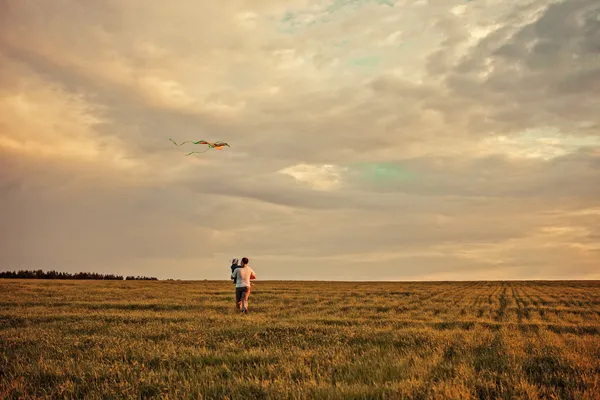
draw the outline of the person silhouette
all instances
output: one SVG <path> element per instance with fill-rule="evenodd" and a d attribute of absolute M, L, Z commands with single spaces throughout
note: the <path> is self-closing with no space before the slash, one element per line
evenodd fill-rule
<path fill-rule="evenodd" d="M 256 278 L 255 272 L 248 266 L 249 260 L 246 256 L 241 261 L 241 266 L 233 270 L 231 277 L 235 280 L 236 286 L 236 301 L 237 309 L 246 315 L 248 312 L 248 303 L 251 287 L 251 280 L 257 279 Z"/>

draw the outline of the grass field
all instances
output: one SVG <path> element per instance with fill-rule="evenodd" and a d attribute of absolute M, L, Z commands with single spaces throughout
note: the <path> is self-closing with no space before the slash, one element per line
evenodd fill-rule
<path fill-rule="evenodd" d="M 600 282 L 497 282 L 393 283 L 257 282 L 250 297 L 250 313 L 242 316 L 234 311 L 234 285 L 230 282 L 47 281 L 1 280 L 0 285 L 0 398 L 311 398 L 439 398 L 600 399 Z"/>

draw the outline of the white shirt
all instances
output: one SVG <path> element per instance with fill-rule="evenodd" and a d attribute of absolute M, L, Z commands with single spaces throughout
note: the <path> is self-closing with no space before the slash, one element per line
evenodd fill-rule
<path fill-rule="evenodd" d="M 244 267 L 236 268 L 230 277 L 235 278 L 236 288 L 243 287 L 250 287 L 251 285 L 250 279 L 251 275 L 255 275 L 254 271 L 248 266 Z"/>

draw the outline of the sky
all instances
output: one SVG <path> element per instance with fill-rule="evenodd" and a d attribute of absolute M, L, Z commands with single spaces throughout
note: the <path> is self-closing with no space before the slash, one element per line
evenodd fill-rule
<path fill-rule="evenodd" d="M 49 269 L 70 272 L 87 271 L 179 279 L 228 279 L 231 258 L 247 256 L 259 279 L 372 280 L 600 279 L 600 7 L 597 0 L 540 1 L 486 0 L 313 0 L 191 1 L 123 0 L 0 0 L 0 227 L 0 270 Z M 189 140 L 225 141 L 231 146 L 188 157 L 184 154 L 207 147 L 188 143 L 178 148 L 168 138 L 179 142 Z"/>

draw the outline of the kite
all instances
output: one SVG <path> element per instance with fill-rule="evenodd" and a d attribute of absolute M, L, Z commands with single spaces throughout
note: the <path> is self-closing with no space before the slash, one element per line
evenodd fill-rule
<path fill-rule="evenodd" d="M 208 148 L 204 151 L 194 151 L 187 154 L 185 155 L 188 156 L 192 154 L 200 154 L 212 149 L 218 150 L 222 150 L 225 146 L 230 147 L 228 143 L 219 141 L 215 142 L 209 142 L 204 140 L 194 141 L 185 141 L 179 144 L 178 144 L 171 138 L 168 139 L 175 144 L 177 146 L 181 146 L 186 143 L 199 144 L 204 144 L 208 145 Z"/>

